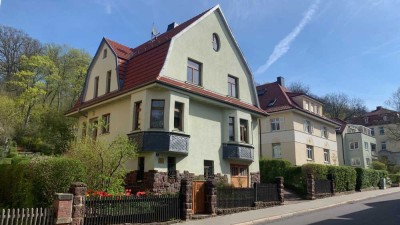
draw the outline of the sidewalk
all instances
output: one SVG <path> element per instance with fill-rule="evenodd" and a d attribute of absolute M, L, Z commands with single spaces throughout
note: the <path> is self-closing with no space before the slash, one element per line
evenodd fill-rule
<path fill-rule="evenodd" d="M 378 196 L 400 192 L 400 188 L 397 187 L 393 188 L 389 188 L 385 190 L 378 190 L 359 192 L 352 194 L 336 196 L 322 199 L 312 200 L 304 200 L 304 202 L 295 204 L 291 204 L 274 207 L 248 211 L 234 214 L 213 217 L 201 220 L 196 220 L 184 222 L 183 224 L 192 225 L 197 225 L 204 224 L 211 225 L 215 224 L 219 225 L 232 224 L 238 224 L 242 225 L 253 224 L 270 221 L 305 213 L 308 212 L 327 208 L 351 202 L 358 201 Z"/>

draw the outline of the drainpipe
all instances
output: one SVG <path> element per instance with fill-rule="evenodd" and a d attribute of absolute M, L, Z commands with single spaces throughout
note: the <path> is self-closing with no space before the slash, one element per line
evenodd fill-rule
<path fill-rule="evenodd" d="M 259 127 L 259 159 L 263 158 L 262 157 L 262 153 L 261 138 L 261 119 L 258 119 Z"/>
<path fill-rule="evenodd" d="M 346 165 L 346 163 L 344 162 L 346 162 L 345 158 L 344 143 L 344 137 L 345 136 L 341 135 L 342 148 L 343 160 L 344 165 Z"/>

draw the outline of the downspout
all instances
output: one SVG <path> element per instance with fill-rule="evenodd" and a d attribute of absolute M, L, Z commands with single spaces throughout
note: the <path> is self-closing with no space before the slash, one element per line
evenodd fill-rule
<path fill-rule="evenodd" d="M 344 148 L 344 138 L 342 134 L 341 137 L 342 147 L 343 161 L 344 165 L 346 165 L 346 164 L 345 161 L 346 163 L 345 159 L 345 155 L 344 151 L 345 153 Z"/>
<path fill-rule="evenodd" d="M 261 138 L 261 120 L 259 117 L 258 121 L 259 125 L 259 161 L 262 157 L 262 153 Z"/>

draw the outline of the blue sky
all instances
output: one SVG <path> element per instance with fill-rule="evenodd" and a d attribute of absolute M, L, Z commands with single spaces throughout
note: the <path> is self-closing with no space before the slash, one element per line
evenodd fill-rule
<path fill-rule="evenodd" d="M 364 100 L 369 109 L 373 109 L 378 105 L 382 105 L 400 85 L 400 1 L 370 0 L 357 1 L 345 0 L 294 0 L 198 1 L 179 0 L 175 1 L 151 0 L 0 0 L 0 24 L 11 26 L 22 30 L 44 43 L 66 44 L 76 48 L 84 49 L 93 55 L 103 36 L 132 47 L 149 40 L 153 22 L 159 32 L 164 32 L 168 24 L 174 21 L 180 23 L 219 3 L 258 83 L 275 81 L 277 76 L 285 76 L 286 83 L 299 82 L 309 85 L 313 93 L 321 96 L 333 92 L 343 92 L 352 97 L 358 97 Z"/>

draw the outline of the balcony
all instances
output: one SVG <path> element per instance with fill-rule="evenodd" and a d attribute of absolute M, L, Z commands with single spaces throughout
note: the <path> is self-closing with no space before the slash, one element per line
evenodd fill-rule
<path fill-rule="evenodd" d="M 188 149 L 190 136 L 188 135 L 169 132 L 161 132 L 145 131 L 143 132 L 136 132 L 128 134 L 129 139 L 133 141 L 137 146 L 138 152 L 156 152 L 163 153 L 167 152 L 188 155 Z"/>
<path fill-rule="evenodd" d="M 254 161 L 254 148 L 250 146 L 237 144 L 223 144 L 223 159 L 231 160 L 235 160 L 246 161 L 250 162 Z"/>

